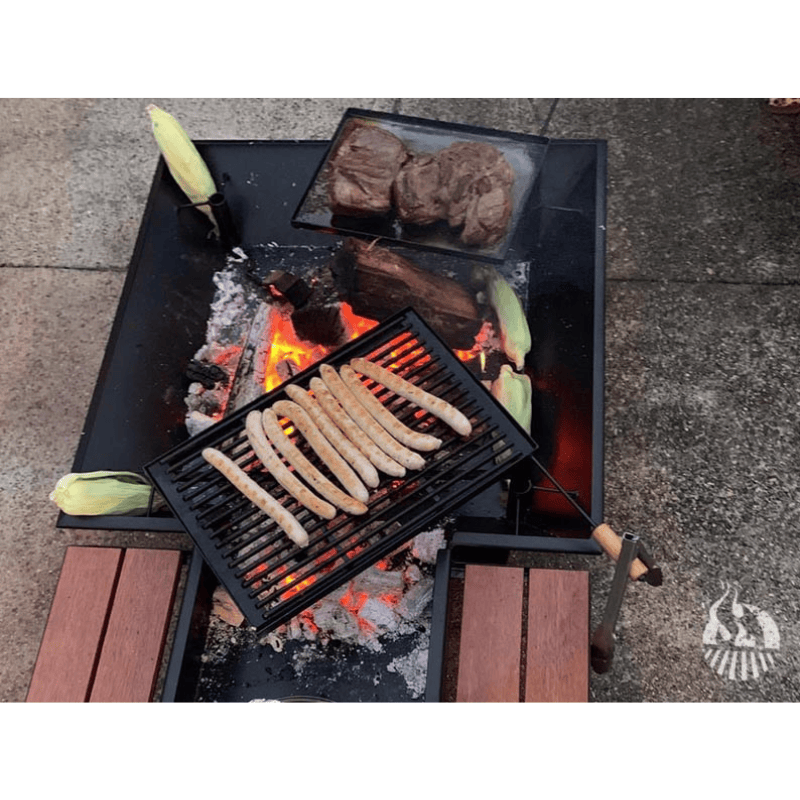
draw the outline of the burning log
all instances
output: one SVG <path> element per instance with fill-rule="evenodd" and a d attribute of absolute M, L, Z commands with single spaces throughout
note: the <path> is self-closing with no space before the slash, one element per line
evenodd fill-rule
<path fill-rule="evenodd" d="M 340 295 L 358 315 L 380 321 L 407 307 L 413 307 L 454 350 L 469 350 L 475 343 L 475 338 L 483 324 L 482 314 L 474 295 L 456 281 L 421 268 L 409 260 L 388 249 L 351 238 L 347 240 L 336 256 L 331 267 Z"/>
<path fill-rule="evenodd" d="M 295 275 L 281 270 L 274 270 L 263 280 L 263 284 L 275 298 L 287 301 L 292 307 L 291 320 L 295 334 L 302 340 L 314 345 L 334 348 L 344 343 L 345 330 L 342 322 L 338 303 L 331 303 L 328 292 L 323 288 L 310 285 Z"/>
<path fill-rule="evenodd" d="M 332 305 L 324 298 L 320 299 L 312 295 L 312 301 L 301 308 L 294 310 L 291 316 L 293 327 L 298 337 L 302 340 L 327 347 L 334 348 L 344 343 L 345 339 L 345 329 L 342 321 L 339 303 Z"/>

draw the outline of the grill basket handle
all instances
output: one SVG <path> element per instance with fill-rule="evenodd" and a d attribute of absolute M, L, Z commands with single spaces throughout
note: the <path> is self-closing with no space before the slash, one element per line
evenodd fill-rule
<path fill-rule="evenodd" d="M 616 562 L 619 558 L 622 548 L 622 540 L 610 526 L 605 523 L 601 523 L 592 531 L 592 536 L 611 559 Z M 638 580 L 648 572 L 648 568 L 639 558 L 635 558 L 631 564 L 629 572 L 630 578 L 635 581 Z"/>

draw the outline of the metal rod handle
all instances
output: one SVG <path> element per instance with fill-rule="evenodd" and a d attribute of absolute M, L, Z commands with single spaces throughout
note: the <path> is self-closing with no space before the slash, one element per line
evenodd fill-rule
<path fill-rule="evenodd" d="M 602 523 L 593 529 L 592 536 L 611 559 L 618 562 L 622 549 L 622 540 L 607 523 Z M 631 580 L 638 580 L 648 572 L 648 568 L 639 558 L 635 558 L 632 562 L 630 568 L 629 573 Z"/>

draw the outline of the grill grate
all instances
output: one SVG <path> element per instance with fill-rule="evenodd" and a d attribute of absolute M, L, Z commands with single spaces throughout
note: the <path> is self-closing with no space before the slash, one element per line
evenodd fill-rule
<path fill-rule="evenodd" d="M 390 553 L 473 496 L 534 452 L 536 445 L 439 338 L 411 308 L 388 319 L 319 362 L 340 367 L 354 357 L 363 357 L 388 367 L 425 390 L 442 397 L 469 417 L 474 429 L 469 437 L 461 437 L 440 420 L 387 390 L 375 393 L 405 424 L 444 440 L 438 451 L 424 454 L 426 466 L 399 479 L 381 474 L 381 484 L 370 492 L 367 515 L 353 516 L 341 511 L 331 520 L 320 519 L 297 503 L 262 466 L 250 448 L 243 426 L 250 410 L 261 410 L 286 397 L 285 387 L 292 383 L 307 389 L 311 378 L 320 373 L 318 363 L 147 465 L 144 469 L 250 624 L 262 632 L 273 630 Z M 202 449 L 210 446 L 221 450 L 293 513 L 309 533 L 309 545 L 299 549 L 279 528 L 201 457 Z M 323 473 L 330 474 L 301 436 L 292 433 L 285 419 L 280 422 L 298 447 Z"/>

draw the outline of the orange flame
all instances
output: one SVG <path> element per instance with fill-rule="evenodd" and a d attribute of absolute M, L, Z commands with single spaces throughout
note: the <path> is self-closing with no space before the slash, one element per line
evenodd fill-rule
<path fill-rule="evenodd" d="M 264 370 L 264 388 L 267 393 L 284 382 L 278 370 L 278 365 L 283 362 L 289 362 L 300 371 L 318 362 L 331 352 L 331 348 L 313 344 L 300 339 L 296 334 L 290 319 L 278 313 L 274 313 L 272 319 L 271 338 Z M 352 340 L 377 325 L 376 321 L 356 315 L 347 303 L 341 303 L 340 311 L 347 339 Z"/>
<path fill-rule="evenodd" d="M 284 380 L 278 370 L 278 365 L 284 362 L 290 363 L 299 372 L 326 357 L 333 349 L 303 341 L 297 336 L 289 317 L 276 312 L 272 318 L 271 338 L 264 370 L 264 391 L 268 392 L 280 385 Z M 377 321 L 357 315 L 348 303 L 342 302 L 339 308 L 347 340 L 352 340 L 378 325 Z M 481 352 L 481 337 L 483 329 L 476 338 L 476 344 L 469 350 L 455 350 L 454 352 L 461 361 L 467 362 L 479 356 Z M 391 367 L 398 368 L 406 361 L 417 357 L 422 350 L 418 348 L 401 356 L 399 350 L 392 351 L 391 356 L 397 360 Z"/>

